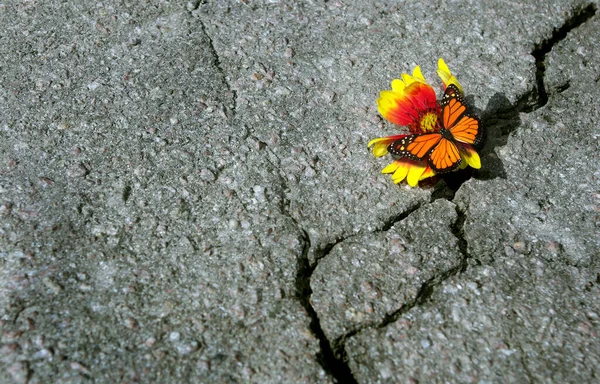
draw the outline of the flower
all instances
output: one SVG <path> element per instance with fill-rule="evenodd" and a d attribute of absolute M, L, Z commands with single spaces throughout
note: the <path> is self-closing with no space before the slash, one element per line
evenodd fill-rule
<path fill-rule="evenodd" d="M 436 94 L 433 88 L 427 83 L 422 74 L 419 66 L 416 66 L 412 76 L 407 74 L 402 74 L 402 80 L 398 79 L 394 79 L 391 83 L 392 90 L 385 90 L 380 93 L 380 97 L 377 101 L 379 112 L 385 119 L 395 124 L 408 127 L 411 133 L 415 134 L 433 131 L 437 122 L 437 117 L 440 113 L 440 109 L 436 99 Z"/>
<path fill-rule="evenodd" d="M 427 82 L 423 76 L 420 67 L 416 66 L 413 71 L 412 75 L 402 74 L 402 79 L 394 79 L 391 83 L 391 90 L 382 91 L 377 102 L 379 112 L 385 119 L 397 125 L 406 126 L 411 133 L 374 139 L 368 143 L 368 147 L 373 147 L 373 155 L 378 158 L 388 153 L 389 146 L 396 141 L 411 135 L 419 135 L 431 133 L 438 133 L 442 127 L 441 118 L 442 108 L 436 97 L 435 91 Z M 395 156 L 395 160 L 381 171 L 385 174 L 392 174 L 392 179 L 396 184 L 406 179 L 408 184 L 413 187 L 418 185 L 418 182 L 436 175 L 436 171 L 429 166 L 428 155 L 420 159 L 415 156 Z M 460 142 L 456 145 L 461 158 L 460 170 L 470 166 L 477 169 L 481 166 L 479 157 L 472 145 Z M 444 60 L 439 58 L 437 72 L 443 83 L 445 89 L 451 84 L 456 87 L 462 96 L 463 92 L 462 87 L 451 73 Z"/>

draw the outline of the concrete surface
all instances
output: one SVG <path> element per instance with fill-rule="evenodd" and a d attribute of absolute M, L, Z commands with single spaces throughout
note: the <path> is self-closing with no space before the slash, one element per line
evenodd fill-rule
<path fill-rule="evenodd" d="M 233 1 L 148 2 L 22 1 L 0 3 L 0 383 L 356 382 L 360 383 L 433 382 L 594 382 L 599 376 L 600 281 L 599 60 L 597 3 L 584 1 L 459 2 Z M 375 100 L 392 79 L 420 64 L 434 86 L 437 57 L 443 57 L 466 90 L 468 100 L 480 114 L 487 133 L 480 171 L 465 175 L 453 174 L 433 186 L 413 189 L 395 185 L 379 171 L 390 159 L 375 159 L 365 146 L 370 139 L 399 132 L 378 116 Z"/>

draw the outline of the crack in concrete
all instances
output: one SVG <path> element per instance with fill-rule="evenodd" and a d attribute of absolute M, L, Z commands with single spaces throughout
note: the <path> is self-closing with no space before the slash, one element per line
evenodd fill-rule
<path fill-rule="evenodd" d="M 528 380 L 528 382 L 532 383 L 536 381 L 534 377 L 534 376 L 526 363 L 526 355 L 521 343 L 516 343 L 515 347 L 519 350 L 520 354 L 520 360 Z"/>
<path fill-rule="evenodd" d="M 340 237 L 315 251 L 315 262 L 311 265 L 308 256 L 312 246 L 308 233 L 293 216 L 288 208 L 288 201 L 285 196 L 285 190 L 289 190 L 286 179 L 280 174 L 280 169 L 267 158 L 279 177 L 283 188 L 282 195 L 281 212 L 291 219 L 301 234 L 299 239 L 303 245 L 302 255 L 298 259 L 295 280 L 295 296 L 310 318 L 310 329 L 319 341 L 320 351 L 317 355 L 317 360 L 324 370 L 338 382 L 349 383 L 358 383 L 347 362 L 346 341 L 366 329 L 374 328 L 381 329 L 394 322 L 414 308 L 428 301 L 437 287 L 449 278 L 467 270 L 469 259 L 473 260 L 468 251 L 468 243 L 464 235 L 464 223 L 467 215 L 456 206 L 457 218 L 450 228 L 457 240 L 459 249 L 463 257 L 458 265 L 431 278 L 422 284 L 414 299 L 388 315 L 378 322 L 369 323 L 347 332 L 332 342 L 328 339 L 323 330 L 317 313 L 310 302 L 312 291 L 310 284 L 312 276 L 320 260 L 326 257 L 337 244 L 364 234 L 360 233 Z M 516 109 L 520 112 L 530 112 L 544 106 L 548 100 L 548 95 L 544 85 L 545 65 L 546 56 L 558 42 L 564 39 L 568 33 L 590 19 L 596 12 L 596 4 L 591 4 L 575 11 L 572 17 L 568 19 L 562 27 L 554 30 L 550 38 L 536 45 L 532 53 L 536 60 L 536 87 L 530 92 L 520 97 L 516 104 Z M 452 201 L 456 192 L 466 180 L 470 179 L 472 173 L 466 172 L 455 183 L 445 179 L 445 183 L 433 191 L 430 203 L 440 198 Z M 237 94 L 230 84 L 213 40 L 208 33 L 204 22 L 200 19 L 201 29 L 209 41 L 215 65 L 220 72 L 226 85 L 233 98 L 233 114 L 235 118 L 237 103 Z M 386 232 L 425 204 L 419 203 L 409 208 L 401 214 L 385 222 L 381 227 L 368 233 Z M 198 8 L 202 2 L 195 3 L 194 9 Z M 559 90 L 561 92 L 568 88 L 567 84 Z M 528 372 L 530 378 L 532 373 Z"/>
<path fill-rule="evenodd" d="M 310 325 L 311 330 L 318 339 L 321 351 L 317 356 L 317 360 L 326 371 L 339 383 L 357 383 L 345 359 L 338 355 L 322 329 L 319 317 L 310 302 L 310 298 L 312 294 L 312 290 L 310 286 L 310 281 L 317 264 L 310 265 L 308 256 L 311 246 L 310 239 L 307 232 L 303 230 L 303 235 L 304 247 L 302 257 L 298 259 L 298 270 L 295 283 L 296 293 L 296 298 L 301 304 L 308 314 L 311 320 Z"/>
<path fill-rule="evenodd" d="M 466 240 L 462 236 L 462 229 L 465 219 L 464 214 L 457 208 L 458 218 L 452 226 L 452 232 L 458 239 L 459 247 L 464 257 L 459 265 L 426 281 L 421 287 L 414 300 L 384 318 L 382 322 L 366 324 L 345 334 L 331 342 L 325 334 L 321 326 L 319 316 L 310 301 L 313 292 L 310 284 L 312 276 L 321 259 L 326 258 L 336 245 L 366 233 L 361 232 L 347 236 L 343 236 L 315 251 L 315 261 L 311 266 L 309 256 L 312 245 L 308 233 L 289 211 L 289 202 L 285 196 L 285 191 L 289 189 L 286 179 L 281 175 L 279 167 L 266 157 L 273 168 L 273 173 L 277 175 L 282 186 L 280 211 L 290 219 L 302 234 L 300 240 L 303 244 L 302 256 L 297 260 L 297 272 L 295 278 L 295 296 L 307 313 L 310 319 L 310 327 L 311 331 L 319 341 L 320 349 L 317 359 L 325 371 L 331 375 L 336 382 L 349 383 L 357 383 L 347 362 L 348 360 L 345 345 L 346 340 L 364 329 L 376 327 L 381 328 L 394 321 L 415 306 L 427 301 L 433 292 L 433 288 L 448 278 L 466 269 L 468 256 Z M 381 227 L 368 233 L 378 233 L 388 231 L 396 224 L 404 220 L 414 212 L 425 205 L 424 203 L 416 203 L 397 216 L 385 221 Z M 467 178 L 464 178 L 460 184 L 455 186 L 446 184 L 445 188 L 451 191 L 451 197 Z M 439 198 L 432 195 L 430 203 Z M 270 152 L 276 157 L 276 153 Z"/>
<path fill-rule="evenodd" d="M 213 39 L 208 32 L 205 23 L 199 16 L 198 18 L 201 29 L 203 33 L 209 41 L 210 51 L 213 57 L 213 63 L 220 73 L 223 80 L 227 88 L 227 92 L 231 94 L 233 104 L 231 108 L 232 117 L 227 114 L 228 107 L 225 107 L 225 114 L 228 118 L 235 119 L 237 112 L 237 91 L 233 89 L 223 65 L 221 58 L 216 47 Z M 199 2 L 195 4 L 193 9 L 188 12 L 193 16 L 193 11 L 198 9 L 202 2 Z"/>
<path fill-rule="evenodd" d="M 277 175 L 282 188 L 280 192 L 281 194 L 281 202 L 279 208 L 282 214 L 290 218 L 300 233 L 299 240 L 303 246 L 301 255 L 297 260 L 297 265 L 294 285 L 295 289 L 294 297 L 302 306 L 310 319 L 309 327 L 314 336 L 318 339 L 320 350 L 317 354 L 316 358 L 321 367 L 339 383 L 348 383 L 353 384 L 357 382 L 345 360 L 339 358 L 334 352 L 332 345 L 322 329 L 319 317 L 315 310 L 310 302 L 312 294 L 312 289 L 310 283 L 312 275 L 318 263 L 310 264 L 309 254 L 312 247 L 309 234 L 301 225 L 291 213 L 289 209 L 290 204 L 285 195 L 285 191 L 290 189 L 285 178 L 281 173 L 280 168 L 265 156 L 266 161 L 271 165 L 273 174 Z M 277 156 L 274 152 L 267 148 L 276 158 Z"/>
<path fill-rule="evenodd" d="M 381 321 L 368 323 L 347 332 L 336 339 L 332 345 L 333 353 L 340 359 L 347 360 L 347 354 L 345 346 L 347 340 L 366 329 L 381 329 L 395 322 L 405 314 L 414 308 L 427 302 L 434 292 L 435 288 L 441 284 L 449 278 L 465 271 L 468 266 L 468 260 L 472 258 L 468 252 L 468 242 L 464 237 L 463 226 L 467 215 L 456 206 L 457 218 L 450 228 L 453 234 L 457 239 L 459 249 L 463 257 L 458 265 L 435 276 L 429 279 L 422 284 L 414 299 L 404 304 L 395 311 L 385 316 Z"/>
<path fill-rule="evenodd" d="M 367 234 L 375 234 L 387 231 L 397 223 L 401 222 L 411 214 L 423 206 L 423 203 L 418 203 L 409 207 L 402 213 L 394 217 L 384 221 L 382 226 L 371 231 L 362 231 L 346 236 L 342 236 L 336 239 L 332 242 L 326 244 L 315 251 L 315 258 L 314 269 L 320 260 L 328 256 L 335 246 L 348 240 Z"/>
<path fill-rule="evenodd" d="M 367 324 L 347 332 L 335 340 L 332 346 L 333 353 L 339 360 L 347 361 L 347 355 L 345 345 L 347 340 L 366 329 L 376 328 L 381 329 L 394 322 L 414 308 L 428 301 L 436 287 L 452 276 L 465 272 L 468 266 L 468 260 L 474 260 L 477 264 L 481 264 L 479 260 L 473 258 L 468 251 L 468 243 L 464 235 L 464 225 L 466 218 L 466 214 L 456 206 L 457 218 L 450 228 L 457 240 L 459 249 L 463 257 L 459 265 L 431 278 L 422 285 L 414 299 L 410 302 L 405 304 L 397 310 L 385 316 L 380 322 Z M 516 103 L 516 109 L 520 112 L 531 112 L 544 106 L 548 101 L 548 95 L 544 85 L 545 67 L 545 60 L 546 56 L 556 44 L 566 38 L 567 34 L 587 21 L 596 14 L 596 4 L 590 4 L 573 12 L 573 16 L 566 21 L 560 28 L 554 30 L 550 38 L 536 45 L 532 53 L 536 60 L 536 89 L 522 96 Z M 430 203 L 442 197 L 452 202 L 456 192 L 464 182 L 470 178 L 470 174 L 451 185 L 445 178 L 446 184 L 433 191 Z M 517 346 L 521 351 L 521 360 L 529 380 L 533 377 L 526 364 L 522 346 Z M 386 226 L 386 230 L 392 227 L 395 223 L 404 219 L 412 212 L 408 212 L 400 218 Z M 558 92 L 562 92 L 569 87 L 569 83 L 558 88 Z M 331 245 L 329 250 L 342 241 L 342 240 Z M 327 252 L 321 258 L 327 256 Z"/>
<path fill-rule="evenodd" d="M 517 101 L 516 106 L 518 111 L 528 113 L 532 112 L 546 105 L 548 101 L 548 93 L 546 89 L 544 80 L 546 68 L 545 60 L 548 53 L 550 53 L 554 46 L 566 38 L 569 32 L 577 28 L 590 19 L 596 14 L 597 8 L 593 2 L 585 6 L 574 10 L 572 16 L 564 22 L 561 27 L 554 29 L 550 37 L 536 44 L 531 54 L 535 58 L 536 72 L 536 85 L 532 91 L 525 94 Z M 558 90 L 559 93 L 565 90 L 569 86 L 567 82 L 566 86 L 560 86 Z"/>

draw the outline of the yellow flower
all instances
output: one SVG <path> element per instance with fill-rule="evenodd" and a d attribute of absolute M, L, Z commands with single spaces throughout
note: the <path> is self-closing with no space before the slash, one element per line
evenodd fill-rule
<path fill-rule="evenodd" d="M 423 135 L 435 133 L 439 134 L 442 128 L 451 128 L 442 126 L 442 103 L 436 99 L 436 93 L 423 77 L 420 67 L 416 66 L 411 75 L 404 73 L 400 79 L 394 79 L 391 83 L 391 90 L 382 91 L 377 102 L 379 112 L 387 120 L 397 125 L 406 126 L 411 134 L 406 134 L 377 138 L 369 142 L 368 147 L 373 147 L 373 156 L 380 157 L 386 155 L 393 146 L 392 154 L 395 160 L 381 171 L 386 174 L 392 174 L 392 179 L 396 184 L 406 179 L 409 186 L 417 186 L 419 181 L 435 176 L 436 172 L 430 165 L 429 151 L 424 155 L 417 156 L 405 149 L 405 143 L 413 143 L 415 135 Z M 460 156 L 460 161 L 456 156 L 456 167 L 462 169 L 468 166 L 479 169 L 481 165 L 479 156 L 472 145 L 464 142 L 453 141 Z M 462 88 L 456 77 L 452 75 L 444 60 L 439 58 L 437 72 L 444 85 L 444 89 L 451 85 L 457 88 L 451 87 L 455 94 L 457 89 L 462 99 L 463 92 Z"/>

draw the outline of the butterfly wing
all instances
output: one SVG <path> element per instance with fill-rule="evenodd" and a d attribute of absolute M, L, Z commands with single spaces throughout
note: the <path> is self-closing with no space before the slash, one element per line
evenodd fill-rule
<path fill-rule="evenodd" d="M 480 144 L 482 137 L 482 129 L 481 131 L 478 118 L 464 114 L 460 119 L 450 130 L 451 133 L 455 140 L 476 146 Z"/>
<path fill-rule="evenodd" d="M 442 121 L 443 125 L 446 129 L 450 129 L 466 112 L 466 107 L 464 103 L 464 100 L 460 94 L 457 87 L 450 83 L 447 88 L 441 102 L 442 108 Z"/>
<path fill-rule="evenodd" d="M 395 159 L 406 158 L 413 160 L 421 160 L 427 156 L 434 148 L 439 143 L 442 138 L 441 134 L 437 133 L 432 133 L 430 134 L 419 134 L 409 135 L 403 138 L 393 141 L 388 147 L 388 151 Z"/>
<path fill-rule="evenodd" d="M 443 173 L 450 172 L 456 169 L 460 166 L 462 159 L 458 149 L 455 143 L 445 138 L 442 138 L 432 151 L 429 156 L 428 162 L 431 168 L 438 173 Z"/>
<path fill-rule="evenodd" d="M 453 84 L 449 84 L 446 90 L 443 98 L 441 102 L 442 108 L 442 121 L 443 127 L 449 130 L 455 140 L 469 144 L 476 145 L 480 144 L 482 136 L 482 132 L 478 118 L 471 116 L 466 113 L 466 107 L 464 103 L 464 99 L 457 87 Z"/>
<path fill-rule="evenodd" d="M 407 158 L 413 160 L 422 160 L 426 158 L 431 168 L 438 173 L 445 173 L 455 170 L 460 167 L 462 160 L 457 142 L 478 145 L 481 139 L 481 132 L 478 119 L 467 114 L 463 98 L 458 88 L 452 84 L 448 84 L 444 96 L 441 102 L 442 110 L 442 128 L 439 133 L 433 133 L 409 135 L 394 141 L 387 148 L 395 159 Z"/>

